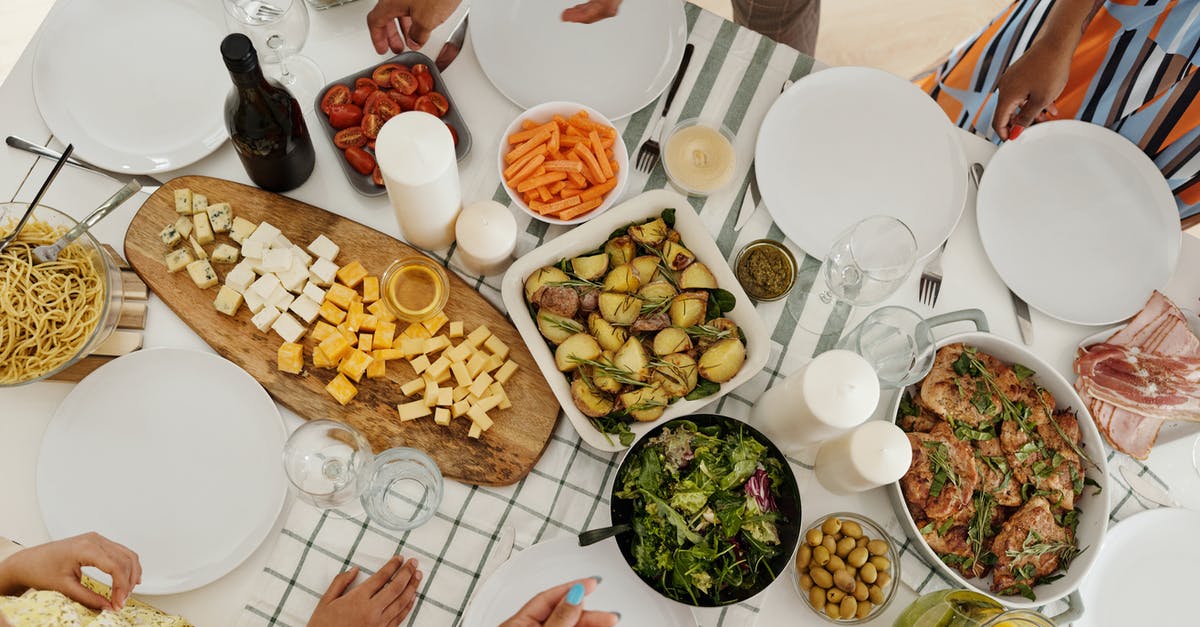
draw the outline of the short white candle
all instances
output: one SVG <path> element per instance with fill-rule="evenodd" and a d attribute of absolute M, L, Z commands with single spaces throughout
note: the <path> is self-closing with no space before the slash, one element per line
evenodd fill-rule
<path fill-rule="evenodd" d="M 493 275 L 504 271 L 511 262 L 517 241 L 517 226 L 515 218 L 509 208 L 495 201 L 487 200 L 466 205 L 457 219 L 455 230 L 459 257 L 465 269 L 475 275 Z"/>
<path fill-rule="evenodd" d="M 908 471 L 912 458 L 912 449 L 906 434 L 894 424 L 881 420 L 873 420 L 822 444 L 815 461 L 814 471 L 821 485 L 831 492 L 844 495 L 861 492 L 892 483 L 900 479 Z"/>
<path fill-rule="evenodd" d="M 444 122 L 434 116 L 422 112 L 410 111 L 396 115 L 385 123 L 377 138 L 375 151 L 381 173 L 403 237 L 412 245 L 429 250 L 446 249 L 454 240 L 454 224 L 461 207 L 461 194 L 456 156 L 452 137 Z"/>
<path fill-rule="evenodd" d="M 856 353 L 844 350 L 830 350 L 820 355 L 763 394 L 751 411 L 751 424 L 764 431 L 778 446 L 789 452 L 827 439 L 865 422 L 873 413 L 878 403 L 880 391 L 878 377 L 868 362 Z"/>

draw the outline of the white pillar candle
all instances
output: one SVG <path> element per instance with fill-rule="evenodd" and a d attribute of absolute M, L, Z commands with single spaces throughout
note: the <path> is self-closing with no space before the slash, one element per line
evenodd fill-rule
<path fill-rule="evenodd" d="M 465 269 L 475 275 L 493 275 L 504 271 L 511 262 L 517 241 L 517 223 L 509 208 L 495 201 L 487 200 L 467 205 L 457 218 L 455 232 L 459 257 Z"/>
<path fill-rule="evenodd" d="M 878 403 L 880 390 L 877 376 L 867 361 L 855 353 L 844 350 L 830 350 L 820 355 L 763 394 L 752 410 L 751 423 L 764 432 L 779 446 L 787 451 L 826 440 L 866 421 L 873 413 Z"/>
<path fill-rule="evenodd" d="M 392 117 L 382 128 L 376 140 L 376 155 L 382 176 L 403 237 L 412 245 L 429 250 L 445 249 L 454 241 L 454 224 L 461 207 L 459 176 L 453 140 L 444 122 L 429 114 L 410 110 Z"/>
<path fill-rule="evenodd" d="M 875 420 L 862 425 L 851 431 L 826 442 L 820 448 L 814 466 L 816 477 L 827 490 L 836 494 L 849 494 L 861 492 L 892 483 L 900 479 L 908 471 L 912 458 L 912 449 L 906 434 L 895 424 L 881 420 Z"/>

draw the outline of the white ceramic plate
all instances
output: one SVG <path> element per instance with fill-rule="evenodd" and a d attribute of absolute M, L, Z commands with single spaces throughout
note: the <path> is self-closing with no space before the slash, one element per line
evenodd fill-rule
<path fill-rule="evenodd" d="M 1194 541 L 1196 530 L 1200 528 L 1200 512 L 1183 509 L 1163 508 L 1138 513 L 1118 523 L 1109 531 L 1092 572 L 1083 582 L 1081 593 L 1087 611 L 1082 619 L 1073 624 L 1077 627 L 1126 627 L 1134 625 L 1153 625 L 1157 627 L 1188 626 L 1196 624 L 1196 617 L 1187 609 L 1195 593 L 1194 566 L 1200 559 L 1200 545 Z"/>
<path fill-rule="evenodd" d="M 611 539 L 586 547 L 580 547 L 576 538 L 569 537 L 542 542 L 522 551 L 500 566 L 479 588 L 466 611 L 461 627 L 492 627 L 511 616 L 540 591 L 577 579 L 599 576 L 603 582 L 583 602 L 586 609 L 620 612 L 622 624 L 661 627 L 694 627 L 696 623 L 687 607 L 665 599 L 644 584 L 632 571 Z"/>
<path fill-rule="evenodd" d="M 33 86 L 37 106 L 48 127 L 64 143 L 74 143 L 76 156 L 108 169 L 131 174 L 144 174 L 176 169 L 195 162 L 219 147 L 228 138 L 223 119 L 223 101 L 231 86 L 218 49 L 225 32 L 212 13 L 200 10 L 190 2 L 151 0 L 64 0 L 52 11 L 39 36 L 34 59 Z"/>
<path fill-rule="evenodd" d="M 1073 121 L 1056 121 L 1031 126 L 1017 140 L 1004 143 L 989 163 L 978 192 L 977 209 L 979 231 L 986 254 L 1004 282 L 1030 305 L 1053 317 L 1076 324 L 1099 325 L 1121 321 L 1141 310 L 1153 290 L 1165 287 L 1175 267 L 1181 244 L 1181 229 L 1176 202 L 1160 171 L 1142 151 L 1120 135 L 1094 124 Z"/>
<path fill-rule="evenodd" d="M 640 0 L 621 3 L 618 16 L 588 25 L 562 22 L 561 11 L 577 4 L 578 0 L 509 0 L 472 3 L 469 34 L 481 67 L 494 86 L 509 99 L 525 110 L 546 101 L 572 101 L 592 106 L 614 121 L 636 112 L 659 96 L 668 86 L 680 63 L 687 36 L 683 3 L 678 0 Z"/>
<path fill-rule="evenodd" d="M 59 539 L 94 530 L 138 552 L 144 573 L 139 593 L 168 595 L 201 587 L 232 571 L 263 542 L 281 510 L 287 490 L 280 454 L 287 434 L 275 404 L 258 383 L 239 367 L 212 354 L 178 349 L 141 350 L 105 365 L 80 382 L 59 406 L 44 435 L 37 467 L 37 492 L 43 518 L 51 538 Z M 110 582 L 106 575 L 88 572 L 103 582 Z"/>
<path fill-rule="evenodd" d="M 567 416 L 583 440 L 596 449 L 613 453 L 625 449 L 613 435 L 611 443 L 576 407 L 571 396 L 568 379 L 555 365 L 553 352 L 539 331 L 524 300 L 523 281 L 535 270 L 603 246 L 612 232 L 618 228 L 658 216 L 666 208 L 676 208 L 675 229 L 680 233 L 682 242 L 712 272 L 720 287 L 732 293 L 737 301 L 734 310 L 726 315 L 742 329 L 747 341 L 745 363 L 733 379 L 721 385 L 717 393 L 702 399 L 690 401 L 681 399 L 668 406 L 662 418 L 653 422 L 635 422 L 630 426 L 637 438 L 659 422 L 695 413 L 748 381 L 766 366 L 770 349 L 769 335 L 751 300 L 745 293 L 706 227 L 685 198 L 671 191 L 655 190 L 639 195 L 586 223 L 545 243 L 514 262 L 501 281 L 504 305 Z"/>
<path fill-rule="evenodd" d="M 934 252 L 950 235 L 962 214 L 967 194 L 967 165 L 955 132 L 944 112 L 921 89 L 887 72 L 871 68 L 845 67 L 822 70 L 799 80 L 777 99 L 767 114 L 758 135 L 755 154 L 756 178 L 765 204 L 781 230 L 809 255 L 822 259 L 839 234 L 863 218 L 881 214 L 893 216 L 905 222 L 916 237 L 919 258 Z"/>

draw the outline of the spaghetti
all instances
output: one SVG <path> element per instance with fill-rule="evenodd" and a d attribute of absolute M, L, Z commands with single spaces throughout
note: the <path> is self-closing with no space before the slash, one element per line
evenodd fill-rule
<path fill-rule="evenodd" d="M 36 379 L 58 368 L 76 356 L 90 339 L 104 312 L 105 282 L 90 250 L 74 242 L 62 250 L 57 261 L 37 264 L 32 252 L 38 245 L 51 244 L 66 231 L 35 219 L 29 222 L 14 241 L 0 255 L 0 385 L 19 383 Z M 0 238 L 6 236 L 15 225 L 0 225 Z"/>

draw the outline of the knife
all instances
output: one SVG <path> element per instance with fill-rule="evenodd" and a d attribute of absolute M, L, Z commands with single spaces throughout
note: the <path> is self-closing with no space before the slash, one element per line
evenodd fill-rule
<path fill-rule="evenodd" d="M 1164 507 L 1180 507 L 1179 503 L 1172 499 L 1168 493 L 1160 487 L 1139 474 L 1132 467 L 1125 465 L 1120 465 L 1119 472 L 1134 493 L 1149 502 Z"/>
<path fill-rule="evenodd" d="M 740 231 L 748 222 L 755 212 L 760 200 L 760 195 L 757 188 L 755 166 L 751 164 L 749 175 L 750 180 L 746 190 L 734 229 L 735 232 Z"/>
<path fill-rule="evenodd" d="M 445 71 L 448 66 L 452 63 L 461 51 L 465 38 L 468 22 L 469 8 L 464 14 L 439 52 L 436 58 L 435 65 L 439 71 Z"/>
<path fill-rule="evenodd" d="M 478 580 L 480 582 L 487 580 L 494 571 L 508 559 L 512 551 L 515 540 L 515 529 L 510 526 L 504 526 L 496 540 L 489 554 L 481 568 Z"/>
<path fill-rule="evenodd" d="M 1033 345 L 1033 330 L 1029 307 L 1027 303 L 1010 289 L 1010 294 L 1017 319 L 1020 332 L 1023 342 L 1027 345 Z"/>
<path fill-rule="evenodd" d="M 66 163 L 104 175 L 112 179 L 123 183 L 133 179 L 141 186 L 141 190 L 147 193 L 152 193 L 162 186 L 163 182 L 151 176 L 138 174 L 132 175 L 108 170 L 70 156 Z M 6 143 L 11 147 L 53 159 L 61 158 L 61 153 L 14 136 L 7 136 Z"/>

